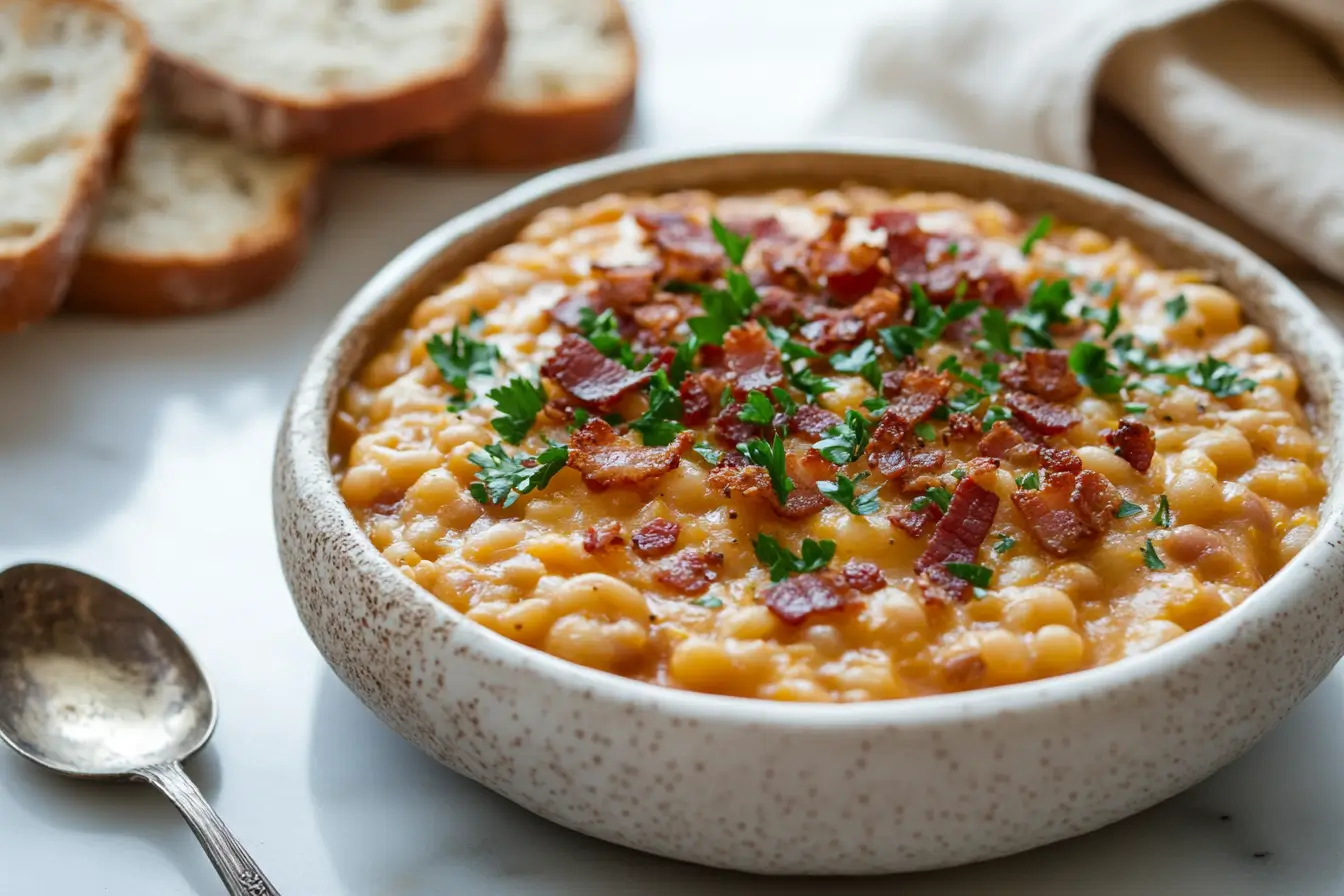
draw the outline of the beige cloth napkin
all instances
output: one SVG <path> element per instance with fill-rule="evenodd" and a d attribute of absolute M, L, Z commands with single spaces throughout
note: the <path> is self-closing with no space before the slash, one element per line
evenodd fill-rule
<path fill-rule="evenodd" d="M 1257 3 L 1216 0 L 962 0 L 956 3 L 907 1 L 893 4 L 864 41 L 844 97 L 823 124 L 831 133 L 947 140 L 1001 150 L 1099 173 L 1169 201 L 1228 230 L 1284 267 L 1295 258 L 1280 251 L 1266 251 L 1266 241 L 1226 215 L 1228 209 L 1340 281 L 1344 281 L 1344 0 L 1275 0 Z M 1162 151 L 1158 154 L 1104 109 L 1113 105 Z"/>

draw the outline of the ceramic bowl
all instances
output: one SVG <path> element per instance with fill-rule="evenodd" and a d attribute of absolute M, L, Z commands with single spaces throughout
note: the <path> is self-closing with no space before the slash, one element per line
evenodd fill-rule
<path fill-rule="evenodd" d="M 1314 306 L 1280 274 L 1232 240 L 1166 207 L 1095 178 L 996 154 L 931 145 L 886 143 L 879 146 L 806 146 L 691 154 L 636 153 L 571 167 L 538 178 L 439 227 L 396 257 L 356 295 L 316 348 L 292 399 L 277 448 L 274 500 L 280 555 L 303 624 L 336 673 L 385 722 L 439 761 L 549 820 L 608 841 L 696 863 L 764 873 L 880 873 L 935 868 L 1000 856 L 1097 829 L 1186 789 L 1247 750 L 1315 687 L 1344 653 L 1344 564 L 1339 488 L 1332 488 L 1316 538 L 1255 595 L 1222 617 L 1145 655 L 1064 677 L 968 693 L 851 705 L 798 705 L 668 690 L 584 668 L 517 644 L 463 618 L 381 559 L 347 511 L 333 481 L 328 454 L 329 424 L 339 391 L 374 347 L 428 291 L 512 238 L 539 211 L 617 191 L 835 184 L 845 180 L 996 198 L 1025 213 L 1044 212 L 1132 240 L 1163 265 L 1204 268 L 1244 300 L 1249 317 L 1269 330 L 1301 371 L 1326 445 L 1340 444 L 1344 344 Z M 1339 456 L 1330 455 L 1329 478 L 1338 478 Z"/>

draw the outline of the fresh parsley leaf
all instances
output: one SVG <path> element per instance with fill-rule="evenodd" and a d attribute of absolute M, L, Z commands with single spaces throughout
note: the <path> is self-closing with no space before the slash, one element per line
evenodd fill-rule
<path fill-rule="evenodd" d="M 1017 543 L 1016 539 L 1006 534 L 997 534 L 995 543 L 993 546 L 994 553 L 1002 555 L 1012 549 Z"/>
<path fill-rule="evenodd" d="M 865 340 L 847 352 L 835 352 L 830 357 L 831 368 L 839 372 L 856 373 L 862 376 L 875 389 L 881 390 L 882 373 L 878 363 L 877 346 L 872 340 Z"/>
<path fill-rule="evenodd" d="M 634 369 L 636 365 L 633 349 L 619 334 L 619 326 L 613 311 L 609 308 L 598 314 L 586 306 L 579 311 L 579 331 L 604 356 L 618 361 L 628 368 Z"/>
<path fill-rule="evenodd" d="M 877 414 L 884 410 L 888 403 L 886 398 L 879 396 L 875 396 L 860 401 L 861 406 L 872 413 Z"/>
<path fill-rule="evenodd" d="M 955 259 L 959 253 L 960 246 L 957 242 L 953 241 L 948 243 L 946 246 L 946 253 L 949 258 Z"/>
<path fill-rule="evenodd" d="M 966 468 L 955 468 L 951 473 L 951 474 L 959 483 L 967 474 Z"/>
<path fill-rule="evenodd" d="M 438 334 L 431 336 L 425 345 L 427 355 L 438 369 L 445 382 L 461 393 L 466 393 L 469 377 L 491 374 L 499 357 L 497 348 L 473 339 L 455 325 L 447 342 Z"/>
<path fill-rule="evenodd" d="M 683 409 L 678 390 L 672 386 L 665 369 L 659 369 L 650 380 L 648 411 L 629 424 L 631 430 L 640 433 L 643 444 L 658 446 L 670 444 L 685 427 L 679 422 Z"/>
<path fill-rule="evenodd" d="M 764 393 L 757 391 L 749 392 L 739 412 L 739 417 L 743 422 L 764 426 L 772 425 L 776 410 L 770 400 Z"/>
<path fill-rule="evenodd" d="M 1001 309 L 994 308 L 986 310 L 980 317 L 982 337 L 974 346 L 987 356 L 997 352 L 1016 357 L 1021 353 L 1013 347 L 1011 325 Z"/>
<path fill-rule="evenodd" d="M 1116 351 L 1119 361 L 1123 364 L 1144 373 L 1166 375 L 1184 375 L 1190 366 L 1164 362 L 1154 357 L 1158 346 L 1148 343 L 1142 343 L 1132 334 L 1127 333 L 1114 339 L 1111 344 Z"/>
<path fill-rule="evenodd" d="M 799 362 L 796 366 L 786 369 L 786 375 L 791 385 L 803 393 L 808 403 L 814 403 L 819 396 L 824 393 L 834 391 L 835 385 L 832 381 L 817 374 L 808 367 L 805 362 Z"/>
<path fill-rule="evenodd" d="M 1112 278 L 1107 280 L 1095 280 L 1090 282 L 1087 287 L 1087 291 L 1091 294 L 1103 298 L 1110 298 L 1114 290 L 1116 283 Z"/>
<path fill-rule="evenodd" d="M 1019 326 L 1028 345 L 1037 348 L 1053 348 L 1055 344 L 1049 330 L 1052 325 L 1067 323 L 1070 319 L 1064 309 L 1073 296 L 1068 280 L 1058 279 L 1050 281 L 1041 281 L 1036 284 L 1025 308 L 1012 314 L 1011 321 Z"/>
<path fill-rule="evenodd" d="M 722 600 L 715 596 L 707 595 L 695 599 L 690 603 L 706 608 L 713 609 L 717 609 L 723 606 Z"/>
<path fill-rule="evenodd" d="M 910 290 L 912 317 L 912 325 L 887 327 L 878 331 L 879 337 L 889 352 L 898 360 L 914 355 L 923 347 L 938 340 L 948 325 L 969 316 L 980 306 L 977 301 L 956 301 L 945 309 L 933 304 L 918 283 L 911 283 Z"/>
<path fill-rule="evenodd" d="M 1145 403 L 1135 402 L 1127 402 L 1122 406 L 1127 413 L 1136 414 L 1141 414 L 1146 413 L 1149 409 L 1149 405 Z"/>
<path fill-rule="evenodd" d="M 515 502 L 519 495 L 543 488 L 567 464 L 569 446 L 553 444 L 535 457 L 525 455 L 511 456 L 496 442 L 468 455 L 470 461 L 480 467 L 470 488 L 471 495 L 481 503 L 495 503 L 507 508 Z"/>
<path fill-rule="evenodd" d="M 982 428 L 986 433 L 991 429 L 995 422 L 1001 421 L 1005 421 L 1011 418 L 1011 413 L 1007 408 L 997 405 L 992 405 L 988 410 L 983 420 Z"/>
<path fill-rule="evenodd" d="M 1170 528 L 1172 524 L 1172 515 L 1167 496 L 1164 494 L 1159 497 L 1157 508 L 1152 519 L 1152 523 L 1156 526 L 1164 528 Z"/>
<path fill-rule="evenodd" d="M 815 541 L 804 537 L 800 547 L 801 557 L 792 553 L 771 536 L 762 533 L 754 542 L 755 556 L 770 569 L 771 582 L 780 582 L 787 578 L 789 574 L 814 572 L 826 567 L 834 557 L 836 546 L 835 542 L 830 540 Z"/>
<path fill-rule="evenodd" d="M 702 442 L 694 445 L 693 450 L 711 466 L 717 465 L 723 457 L 723 452 L 714 448 L 706 443 Z"/>
<path fill-rule="evenodd" d="M 737 446 L 738 450 L 754 464 L 766 468 L 780 505 L 784 505 L 789 495 L 795 488 L 793 480 L 787 474 L 787 455 L 783 441 L 779 435 L 775 435 L 771 443 L 759 438 Z"/>
<path fill-rule="evenodd" d="M 947 409 L 954 413 L 974 413 L 988 396 L 984 391 L 972 387 L 950 397 L 947 402 Z"/>
<path fill-rule="evenodd" d="M 1188 301 L 1184 293 L 1178 293 L 1175 297 L 1165 302 L 1164 306 L 1168 316 L 1173 322 L 1178 321 L 1184 317 L 1189 308 Z"/>
<path fill-rule="evenodd" d="M 1118 519 L 1125 519 L 1144 513 L 1144 508 L 1140 505 L 1123 499 L 1121 504 L 1114 512 L 1114 517 Z"/>
<path fill-rule="evenodd" d="M 1113 298 L 1106 311 L 1102 311 L 1091 306 L 1083 307 L 1081 313 L 1082 317 L 1100 324 L 1103 329 L 1103 338 L 1109 339 L 1118 327 L 1120 323 L 1119 303 L 1118 298 Z"/>
<path fill-rule="evenodd" d="M 573 432 L 580 428 L 587 423 L 591 416 L 587 409 L 581 408 L 574 408 L 572 414 L 572 420 L 568 427 L 568 431 Z"/>
<path fill-rule="evenodd" d="M 1048 235 L 1053 226 L 1053 217 L 1047 214 L 1038 218 L 1021 245 L 1021 251 L 1024 256 L 1029 255 L 1036 242 Z"/>
<path fill-rule="evenodd" d="M 817 486 L 820 492 L 855 515 L 868 515 L 876 512 L 879 506 L 878 487 L 859 495 L 856 489 L 857 484 L 868 477 L 868 471 L 863 471 L 852 479 L 843 474 L 838 474 L 835 482 L 818 482 Z"/>
<path fill-rule="evenodd" d="M 1020 476 L 1015 479 L 1016 484 L 1022 489 L 1027 490 L 1038 490 L 1041 486 L 1040 479 L 1038 471 L 1033 470 Z"/>
<path fill-rule="evenodd" d="M 820 357 L 819 353 L 804 344 L 793 340 L 789 331 L 783 327 L 775 326 L 767 320 L 763 319 L 759 321 L 766 331 L 767 336 L 774 345 L 780 349 L 783 360 L 787 362 L 799 359 L 814 359 Z"/>
<path fill-rule="evenodd" d="M 993 573 L 990 568 L 974 564 L 948 562 L 943 564 L 945 569 L 951 574 L 968 582 L 975 587 L 981 589 L 988 587 L 992 578 Z"/>
<path fill-rule="evenodd" d="M 1187 381 L 1193 386 L 1207 390 L 1219 398 L 1226 398 L 1252 390 L 1258 385 L 1255 380 L 1242 376 L 1239 370 L 1231 365 L 1210 355 L 1186 371 Z"/>
<path fill-rule="evenodd" d="M 815 443 L 814 448 L 829 462 L 843 465 L 854 461 L 861 457 L 868 444 L 873 423 L 853 409 L 848 409 L 841 423 L 828 428 L 824 433 L 822 439 Z"/>
<path fill-rule="evenodd" d="M 1151 539 L 1145 539 L 1145 546 L 1143 552 L 1144 565 L 1151 570 L 1161 570 L 1166 568 L 1166 565 L 1158 555 Z"/>
<path fill-rule="evenodd" d="M 914 433 L 918 438 L 927 443 L 934 442 L 937 438 L 937 432 L 934 426 L 928 421 L 922 421 L 914 427 Z"/>
<path fill-rule="evenodd" d="M 1125 384 L 1124 378 L 1117 373 L 1117 368 L 1109 362 L 1105 347 L 1083 341 L 1075 344 L 1069 352 L 1069 365 L 1081 383 L 1090 388 L 1098 395 L 1110 395 L 1118 393 Z"/>
<path fill-rule="evenodd" d="M 520 376 L 515 376 L 506 383 L 489 391 L 486 396 L 494 401 L 500 414 L 491 421 L 493 427 L 506 442 L 517 445 L 526 436 L 535 421 L 536 416 L 546 404 L 547 396 L 541 386 Z"/>
<path fill-rule="evenodd" d="M 950 505 L 952 495 L 947 489 L 941 486 L 933 486 L 926 489 L 924 496 L 930 501 L 938 506 L 943 513 L 947 512 Z"/>
<path fill-rule="evenodd" d="M 776 405 L 783 414 L 791 416 L 797 412 L 798 406 L 792 397 L 785 389 L 778 387 L 772 387 L 771 391 L 771 395 Z"/>
<path fill-rule="evenodd" d="M 710 224 L 713 234 L 723 249 L 730 262 L 737 267 L 741 267 L 748 248 L 751 242 L 751 238 L 736 233 L 725 226 L 715 217 L 711 216 Z"/>

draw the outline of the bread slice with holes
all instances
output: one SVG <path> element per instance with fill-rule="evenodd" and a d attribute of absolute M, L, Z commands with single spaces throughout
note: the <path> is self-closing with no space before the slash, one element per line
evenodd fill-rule
<path fill-rule="evenodd" d="M 298 267 L 305 254 L 318 205 L 322 165 L 313 157 L 279 157 L 248 150 L 222 140 L 178 131 L 151 122 L 136 135 L 102 206 L 94 233 L 78 265 L 65 306 L 72 310 L 141 317 L 151 317 L 212 312 L 261 298 L 280 286 Z"/>
<path fill-rule="evenodd" d="M 479 106 L 502 57 L 505 31 L 501 0 L 122 0 L 145 23 L 158 52 L 155 79 L 156 92 L 173 116 L 255 148 L 345 157 L 373 153 L 405 138 L 455 127 Z"/>
<path fill-rule="evenodd" d="M 509 37 L 502 70 L 493 83 L 483 108 L 457 129 L 406 143 L 394 150 L 395 157 L 429 164 L 518 168 L 546 166 L 600 154 L 618 143 L 628 128 L 634 111 L 638 61 L 636 42 L 620 0 L 505 0 Z"/>
<path fill-rule="evenodd" d="M 60 303 L 90 229 L 114 161 L 135 125 L 139 96 L 146 78 L 150 54 L 149 43 L 140 25 L 103 0 L 0 0 L 0 331 L 18 330 L 52 313 Z"/>

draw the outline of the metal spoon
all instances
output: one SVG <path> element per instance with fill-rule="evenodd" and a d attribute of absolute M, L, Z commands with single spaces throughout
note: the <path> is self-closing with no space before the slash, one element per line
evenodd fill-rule
<path fill-rule="evenodd" d="M 154 613 L 131 596 L 90 575 L 55 565 L 25 564 L 0 572 L 0 737 L 23 756 L 54 771 L 77 778 L 146 781 L 171 799 L 193 830 L 232 896 L 273 896 L 277 892 L 190 779 L 180 764 L 204 746 L 215 728 L 217 713 L 212 691 L 196 661 L 178 635 Z"/>

